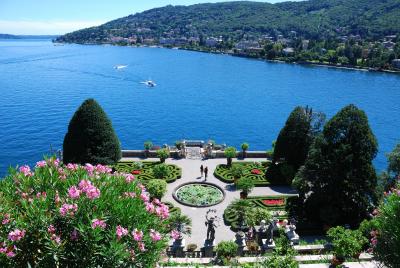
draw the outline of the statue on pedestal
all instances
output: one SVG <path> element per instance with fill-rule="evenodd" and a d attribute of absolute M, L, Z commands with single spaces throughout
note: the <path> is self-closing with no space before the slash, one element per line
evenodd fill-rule
<path fill-rule="evenodd" d="M 216 214 L 216 210 L 212 210 L 210 209 L 206 214 L 206 220 L 205 224 L 207 227 L 207 236 L 206 243 L 212 246 L 215 239 L 215 228 L 218 227 L 218 217 L 215 215 L 211 216 L 210 214 L 212 213 Z"/>
<path fill-rule="evenodd" d="M 285 233 L 291 244 L 291 245 L 295 245 L 299 244 L 299 235 L 295 232 L 296 228 L 295 223 L 296 222 L 292 221 L 288 225 L 286 220 L 285 230 Z"/>

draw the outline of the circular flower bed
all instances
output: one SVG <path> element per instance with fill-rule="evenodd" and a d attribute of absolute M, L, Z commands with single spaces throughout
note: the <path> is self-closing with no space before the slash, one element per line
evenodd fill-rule
<path fill-rule="evenodd" d="M 214 184 L 202 182 L 202 183 L 192 182 L 194 183 L 187 183 L 180 186 L 175 189 L 173 196 L 175 200 L 182 204 L 189 206 L 198 207 L 205 207 L 212 206 L 218 204 L 224 200 L 225 195 L 223 190 L 218 186 Z"/>

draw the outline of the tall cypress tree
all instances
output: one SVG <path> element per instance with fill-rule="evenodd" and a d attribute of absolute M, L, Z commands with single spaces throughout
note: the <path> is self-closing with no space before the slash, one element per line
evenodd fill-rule
<path fill-rule="evenodd" d="M 356 225 L 365 218 L 375 199 L 375 191 L 377 184 L 377 178 L 372 162 L 377 152 L 377 141 L 369 126 L 366 114 L 354 105 L 348 105 L 335 115 L 325 126 L 322 133 L 315 140 L 310 149 L 309 154 L 304 166 L 299 171 L 294 182 L 300 193 L 300 200 L 303 200 L 303 208 L 308 218 L 330 225 L 348 223 Z"/>
<path fill-rule="evenodd" d="M 121 157 L 120 143 L 109 119 L 104 111 L 98 103 L 93 99 L 87 99 L 77 110 L 71 120 L 68 127 L 68 131 L 64 138 L 63 149 L 63 163 L 78 163 L 83 164 L 87 163 L 96 164 L 115 164 Z"/>

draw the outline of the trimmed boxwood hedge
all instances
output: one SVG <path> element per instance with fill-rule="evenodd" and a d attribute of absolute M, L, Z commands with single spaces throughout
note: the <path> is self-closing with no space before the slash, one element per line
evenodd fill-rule
<path fill-rule="evenodd" d="M 255 197 L 248 197 L 247 200 L 249 200 L 252 207 L 257 207 L 266 209 L 272 212 L 273 217 L 281 220 L 288 219 L 289 217 L 287 209 L 288 200 L 292 198 L 297 198 L 297 196 L 257 196 Z M 231 208 L 232 202 L 224 211 L 223 215 L 225 224 L 232 227 L 230 228 L 235 232 L 238 228 L 238 214 Z M 265 200 L 276 200 L 279 199 L 284 199 L 284 205 L 268 205 L 262 202 Z M 273 211 L 285 211 L 284 215 L 275 216 Z"/>
<path fill-rule="evenodd" d="M 152 171 L 152 167 L 158 164 L 160 164 L 160 162 L 148 161 L 140 161 L 143 165 L 141 169 L 140 170 L 140 174 L 135 174 L 135 177 L 140 180 L 144 181 L 148 181 L 153 179 L 157 179 L 153 176 Z M 182 172 L 181 168 L 175 165 L 171 164 L 166 164 L 168 168 L 169 172 L 168 177 L 167 175 L 164 179 L 167 183 L 171 183 L 181 178 Z M 137 170 L 134 166 L 135 161 L 122 161 L 117 163 L 114 167 L 116 171 L 126 173 L 130 173 L 134 170 Z"/>
<path fill-rule="evenodd" d="M 267 186 L 271 183 L 266 179 L 265 172 L 271 162 L 262 162 L 261 165 L 253 162 L 233 162 L 232 166 L 238 165 L 242 165 L 244 168 L 244 174 L 241 178 L 251 178 L 254 182 L 255 186 Z M 230 171 L 230 169 L 226 164 L 221 164 L 216 167 L 214 172 L 214 176 L 220 180 L 226 183 L 234 183 L 234 178 Z M 252 174 L 252 169 L 256 169 L 260 170 L 260 174 Z"/>

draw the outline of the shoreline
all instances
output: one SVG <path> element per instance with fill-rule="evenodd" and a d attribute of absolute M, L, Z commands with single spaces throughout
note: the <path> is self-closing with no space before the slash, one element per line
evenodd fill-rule
<path fill-rule="evenodd" d="M 274 59 L 274 60 L 257 57 L 242 55 L 238 54 L 219 51 L 211 51 L 199 49 L 180 47 L 170 47 L 159 45 L 128 45 L 124 46 L 116 44 L 106 43 L 61 43 L 64 44 L 91 45 L 110 46 L 124 47 L 143 48 L 161 48 L 175 50 L 182 50 L 196 52 L 211 54 L 223 55 L 227 55 L 235 57 L 258 60 L 267 62 L 272 63 L 281 63 L 297 65 L 305 66 L 320 67 L 339 69 L 367 72 L 376 73 L 380 73 L 400 75 L 400 70 L 379 69 L 375 69 L 370 67 L 358 67 L 350 65 L 340 65 L 327 63 L 313 62 L 303 61 L 295 62 L 291 62 L 283 60 Z"/>

